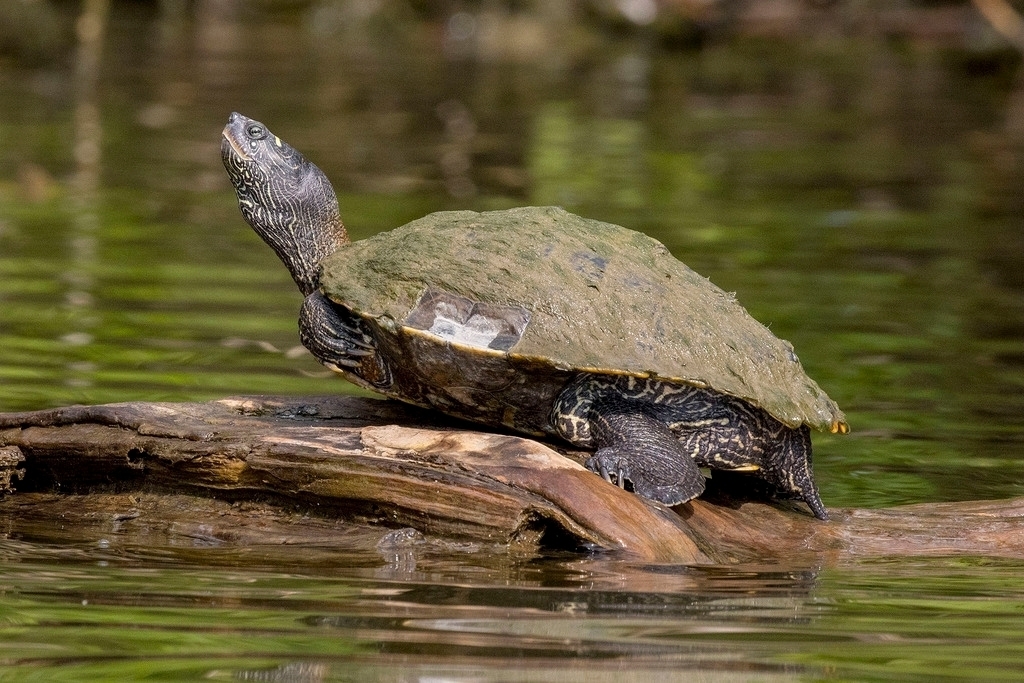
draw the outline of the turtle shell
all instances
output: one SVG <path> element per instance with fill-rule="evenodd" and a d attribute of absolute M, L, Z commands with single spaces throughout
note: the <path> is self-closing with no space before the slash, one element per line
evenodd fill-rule
<path fill-rule="evenodd" d="M 347 245 L 322 262 L 320 285 L 325 295 L 365 320 L 399 382 L 386 394 L 486 422 L 498 422 L 529 431 L 546 431 L 547 411 L 564 382 L 575 372 L 624 374 L 692 384 L 741 398 L 794 428 L 803 424 L 824 431 L 846 431 L 845 415 L 803 369 L 789 342 L 779 339 L 750 316 L 734 298 L 672 256 L 663 244 L 641 233 L 574 215 L 555 207 L 528 207 L 483 213 L 466 211 L 434 213 L 391 231 Z"/>

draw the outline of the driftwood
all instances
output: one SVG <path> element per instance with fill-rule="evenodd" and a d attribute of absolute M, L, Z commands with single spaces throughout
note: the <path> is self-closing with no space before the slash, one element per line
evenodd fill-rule
<path fill-rule="evenodd" d="M 863 556 L 943 554 L 975 554 L 1024 557 L 1024 500 L 918 505 L 881 510 L 831 510 L 833 520 L 824 524 L 796 506 L 731 499 L 721 492 L 669 510 L 608 484 L 579 465 L 580 454 L 562 454 L 535 440 L 487 432 L 394 402 L 351 397 L 304 398 L 243 397 L 204 403 L 129 403 L 0 414 L 0 489 L 17 492 L 0 503 L 0 514 L 25 515 L 31 509 L 105 509 L 113 516 L 165 518 L 169 504 L 159 497 L 175 497 L 174 510 L 189 507 L 183 501 L 219 500 L 221 529 L 233 520 L 240 527 L 231 537 L 238 543 L 300 543 L 372 525 L 392 541 L 412 532 L 432 538 L 481 543 L 574 546 L 615 551 L 643 561 L 693 564 L 762 561 L 836 562 Z M 297 509 L 304 524 L 273 513 Z M 250 506 L 239 513 L 239 500 Z"/>

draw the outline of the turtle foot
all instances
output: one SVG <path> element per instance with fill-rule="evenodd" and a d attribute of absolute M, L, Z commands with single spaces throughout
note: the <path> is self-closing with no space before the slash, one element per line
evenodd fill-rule
<path fill-rule="evenodd" d="M 319 292 L 313 292 L 304 299 L 299 318 L 300 338 L 304 346 L 323 364 L 342 368 L 361 368 L 365 363 L 366 358 L 375 354 L 376 350 L 369 335 L 363 332 L 355 321 L 346 321 L 336 307 Z"/>
<path fill-rule="evenodd" d="M 637 460 L 637 454 L 614 447 L 607 447 L 599 450 L 585 462 L 585 466 L 608 481 L 622 488 L 629 482 L 637 495 L 671 506 L 686 502 L 699 496 L 705 489 L 704 478 L 691 460 L 687 468 L 684 454 L 672 461 L 645 459 Z"/>

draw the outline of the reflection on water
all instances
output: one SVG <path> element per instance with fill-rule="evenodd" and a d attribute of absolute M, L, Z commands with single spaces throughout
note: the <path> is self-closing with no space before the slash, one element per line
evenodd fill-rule
<path fill-rule="evenodd" d="M 297 344 L 298 296 L 284 268 L 240 219 L 218 155 L 219 131 L 233 109 L 260 118 L 323 168 L 336 184 L 349 232 L 358 239 L 439 209 L 551 204 L 651 233 L 689 264 L 731 292 L 777 334 L 792 340 L 806 368 L 846 411 L 855 432 L 815 439 L 817 479 L 829 507 L 1024 495 L 1024 300 L 1022 207 L 1024 96 L 1018 58 L 978 23 L 969 6 L 905 5 L 907 20 L 881 10 L 868 21 L 816 4 L 795 21 L 740 11 L 694 30 L 647 11 L 656 3 L 618 3 L 632 20 L 566 2 L 433 8 L 400 1 L 253 3 L 229 0 L 22 5 L 47 20 L 12 41 L 0 25 L 0 410 L 126 400 L 190 400 L 240 393 L 317 393 L 352 390 L 324 373 Z M 474 558 L 415 558 L 412 573 L 382 577 L 380 567 L 410 567 L 358 549 L 315 576 L 269 558 L 260 571 L 211 570 L 200 577 L 152 557 L 106 556 L 89 546 L 74 562 L 39 539 L 3 547 L 4 662 L 72 662 L 69 677 L 142 671 L 132 653 L 168 652 L 152 671 L 269 681 L 346 678 L 356 665 L 369 679 L 438 675 L 515 679 L 519 670 L 494 665 L 521 651 L 536 678 L 586 667 L 587 676 L 652 678 L 674 666 L 740 678 L 919 676 L 948 661 L 950 674 L 982 672 L 1018 657 L 1020 592 L 1010 584 L 1011 566 L 934 561 L 803 574 L 726 571 L 655 573 L 578 558 L 493 564 Z M 212 555 L 183 564 L 206 567 Z"/>
<path fill-rule="evenodd" d="M 217 551 L 179 553 L 199 566 L 126 556 L 97 543 L 73 549 L 30 547 L 7 540 L 0 547 L 6 560 L 0 586 L 0 659 L 13 675 L 60 672 L 64 680 L 109 680 L 147 676 L 224 680 L 513 680 L 678 680 L 679 673 L 728 680 L 802 680 L 806 678 L 933 680 L 939 671 L 944 677 L 977 679 L 1010 677 L 1024 654 L 1019 635 L 1019 616 L 1024 604 L 1017 565 L 996 562 L 931 559 L 913 564 L 881 562 L 863 567 L 803 573 L 758 567 L 654 570 L 583 558 L 552 558 L 541 564 L 511 562 L 501 556 L 420 557 L 416 569 L 374 568 L 374 558 L 355 552 L 347 562 L 279 569 L 220 565 Z"/>
<path fill-rule="evenodd" d="M 69 236 L 70 262 L 64 275 L 67 288 L 63 302 L 68 312 L 69 330 L 60 340 L 69 347 L 86 346 L 93 342 L 93 335 L 89 330 L 99 322 L 92 310 L 94 302 L 93 289 L 95 285 L 94 273 L 97 265 L 97 234 L 100 224 L 100 193 L 102 169 L 102 124 L 97 90 L 99 82 L 102 50 L 109 9 L 108 0 L 90 0 L 84 4 L 75 26 L 77 45 L 75 60 L 72 149 L 75 171 L 68 184 L 73 230 Z M 90 377 L 95 366 L 92 361 L 71 361 L 66 367 L 66 384 L 75 387 L 86 387 L 92 384 Z"/>

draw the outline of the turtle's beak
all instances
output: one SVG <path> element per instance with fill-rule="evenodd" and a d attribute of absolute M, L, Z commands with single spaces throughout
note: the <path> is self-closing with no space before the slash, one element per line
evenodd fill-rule
<path fill-rule="evenodd" d="M 235 156 L 247 162 L 250 158 L 244 144 L 240 144 L 239 140 L 249 119 L 234 111 L 230 116 L 228 121 L 222 132 L 222 156 L 228 153 L 227 145 L 229 145 Z"/>

